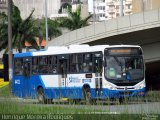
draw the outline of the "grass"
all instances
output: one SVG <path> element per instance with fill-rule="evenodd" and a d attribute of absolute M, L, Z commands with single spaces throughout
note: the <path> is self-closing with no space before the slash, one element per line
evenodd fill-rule
<path fill-rule="evenodd" d="M 3 98 L 3 100 L 0 99 L 0 119 L 2 119 L 3 115 L 11 114 L 12 115 L 25 115 L 25 117 L 24 119 L 43 119 L 39 117 L 41 116 L 42 117 L 43 116 L 49 119 L 51 119 L 53 116 L 55 120 L 56 119 L 67 119 L 72 120 L 70 119 L 83 120 L 136 120 L 142 120 L 142 119 L 146 120 L 148 116 L 140 114 L 128 114 L 128 112 L 126 111 L 122 111 L 123 114 L 120 114 L 110 113 L 110 105 L 106 105 L 108 106 L 108 110 L 98 110 L 89 105 L 87 106 L 82 106 L 81 108 L 77 107 L 74 106 L 76 105 L 70 105 L 67 107 L 64 105 L 55 105 L 57 104 L 49 105 L 37 104 L 22 102 L 24 101 L 11 100 L 12 96 L 9 91 L 9 86 L 6 86 L 0 89 L 0 98 Z M 155 96 L 155 93 L 152 91 L 151 91 L 147 93 L 147 98 L 155 97 L 160 100 L 160 95 L 158 91 Z M 150 118 L 154 120 L 158 120 L 160 116 L 152 116 L 148 118 Z M 27 115 L 31 115 L 28 118 L 27 117 Z M 99 105 L 101 106 L 102 105 L 103 107 L 103 104 Z M 47 115 L 51 115 L 50 117 Z"/>
<path fill-rule="evenodd" d="M 9 85 L 7 85 L 1 88 L 0 89 L 0 97 L 10 97 L 11 95 L 10 91 L 9 93 L 10 89 L 9 91 Z"/>

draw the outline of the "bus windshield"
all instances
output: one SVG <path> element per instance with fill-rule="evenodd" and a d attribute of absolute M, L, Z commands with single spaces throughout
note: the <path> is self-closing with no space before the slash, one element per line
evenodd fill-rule
<path fill-rule="evenodd" d="M 122 81 L 120 80 L 125 81 L 142 80 L 144 75 L 144 71 L 143 70 L 144 66 L 143 65 L 143 61 L 142 56 L 131 56 L 127 55 L 129 56 L 106 56 L 105 61 L 106 62 L 105 69 L 105 75 L 106 79 L 111 80 Z"/>

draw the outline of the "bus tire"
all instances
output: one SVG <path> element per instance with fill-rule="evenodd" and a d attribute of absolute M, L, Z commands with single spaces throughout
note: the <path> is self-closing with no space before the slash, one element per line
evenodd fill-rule
<path fill-rule="evenodd" d="M 37 98 L 39 103 L 43 103 L 44 105 L 45 101 L 44 91 L 42 87 L 39 87 L 37 90 Z"/>
<path fill-rule="evenodd" d="M 85 86 L 83 88 L 83 94 L 86 104 L 91 104 L 92 103 L 91 99 L 91 95 L 90 88 L 91 87 Z"/>

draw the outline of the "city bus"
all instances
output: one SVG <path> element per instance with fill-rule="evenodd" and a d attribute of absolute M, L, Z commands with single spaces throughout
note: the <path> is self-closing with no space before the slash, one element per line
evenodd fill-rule
<path fill-rule="evenodd" d="M 54 99 L 67 98 L 71 100 L 83 100 L 96 101 L 97 99 L 101 100 L 110 99 L 114 98 L 117 99 L 127 98 L 137 96 L 145 96 L 145 89 L 146 85 L 145 80 L 145 68 L 144 64 L 143 53 L 141 47 L 136 45 L 97 45 L 93 46 L 85 45 L 71 45 L 66 47 L 62 46 L 48 47 L 48 49 L 39 51 L 14 54 L 13 63 L 13 76 L 12 89 L 14 95 L 19 97 L 26 98 L 37 98 L 39 102 L 44 103 L 50 102 Z"/>

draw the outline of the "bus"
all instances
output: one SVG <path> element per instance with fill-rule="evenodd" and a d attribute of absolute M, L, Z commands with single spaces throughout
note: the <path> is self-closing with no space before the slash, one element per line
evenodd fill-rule
<path fill-rule="evenodd" d="M 37 98 L 39 102 L 44 103 L 50 102 L 54 99 L 67 98 L 73 100 L 84 100 L 95 101 L 98 99 L 102 99 L 104 100 L 109 98 L 121 99 L 127 97 L 127 98 L 137 96 L 144 96 L 145 94 L 146 83 L 145 82 L 145 68 L 144 64 L 143 53 L 141 47 L 136 45 L 97 45 L 93 46 L 85 45 L 71 45 L 67 47 L 62 46 L 56 47 L 48 47 L 48 49 L 39 51 L 14 54 L 13 69 L 13 76 L 12 89 L 14 95 L 19 97 L 26 98 Z"/>

